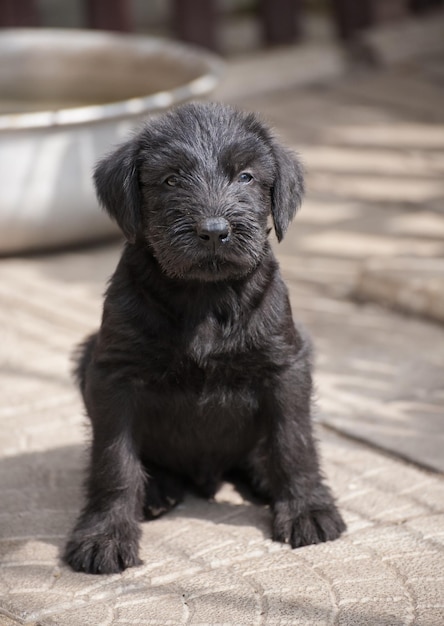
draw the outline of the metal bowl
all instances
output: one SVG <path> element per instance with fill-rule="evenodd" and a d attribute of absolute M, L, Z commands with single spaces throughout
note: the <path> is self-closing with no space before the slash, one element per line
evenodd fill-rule
<path fill-rule="evenodd" d="M 210 53 L 171 41 L 156 38 L 91 31 L 44 29 L 12 29 L 0 32 L 0 194 L 0 254 L 6 254 L 96 240 L 116 232 L 113 224 L 98 208 L 91 179 L 91 171 L 98 158 L 123 139 L 149 115 L 183 102 L 208 95 L 217 84 L 223 67 L 221 61 Z"/>

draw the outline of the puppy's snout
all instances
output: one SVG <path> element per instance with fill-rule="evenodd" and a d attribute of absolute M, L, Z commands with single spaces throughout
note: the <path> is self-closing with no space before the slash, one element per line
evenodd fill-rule
<path fill-rule="evenodd" d="M 227 242 L 230 239 L 231 229 L 229 222 L 224 218 L 218 217 L 202 219 L 197 226 L 197 234 L 200 240 L 206 245 L 210 247 L 217 247 L 222 244 Z"/>

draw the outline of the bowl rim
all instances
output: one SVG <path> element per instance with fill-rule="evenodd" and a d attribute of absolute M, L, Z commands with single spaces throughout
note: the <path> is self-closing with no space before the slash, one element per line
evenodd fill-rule
<path fill-rule="evenodd" d="M 158 47 L 160 51 L 174 59 L 198 60 L 204 68 L 202 75 L 172 89 L 161 91 L 145 96 L 140 96 L 107 103 L 30 112 L 4 114 L 0 115 L 0 131 L 67 126 L 139 116 L 165 109 L 185 101 L 205 96 L 215 88 L 224 70 L 224 63 L 221 58 L 208 50 L 167 38 L 137 34 L 81 29 L 41 28 L 9 28 L 0 31 L 0 43 L 9 39 L 17 41 L 21 38 L 28 44 L 33 36 L 36 41 L 70 37 L 80 44 L 81 40 L 95 42 L 110 40 L 142 46 Z"/>

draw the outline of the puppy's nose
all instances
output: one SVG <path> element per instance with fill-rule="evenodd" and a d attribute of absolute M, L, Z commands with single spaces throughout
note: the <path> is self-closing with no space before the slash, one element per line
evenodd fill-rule
<path fill-rule="evenodd" d="M 230 224 L 225 218 L 219 217 L 212 218 L 207 218 L 202 220 L 197 226 L 197 235 L 203 242 L 205 244 L 212 247 L 217 247 L 221 244 L 226 243 L 229 239 L 231 231 Z"/>

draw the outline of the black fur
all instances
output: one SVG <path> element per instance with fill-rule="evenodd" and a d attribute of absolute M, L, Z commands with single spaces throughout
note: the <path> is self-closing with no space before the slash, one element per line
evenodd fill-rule
<path fill-rule="evenodd" d="M 218 104 L 189 104 L 148 122 L 141 132 L 99 163 L 94 176 L 98 195 L 108 213 L 118 222 L 128 241 L 106 294 L 100 331 L 85 342 L 78 357 L 77 376 L 93 431 L 91 466 L 87 483 L 87 502 L 65 550 L 65 560 L 76 570 L 94 573 L 115 573 L 138 563 L 139 520 L 159 516 L 181 500 L 186 487 L 192 485 L 205 497 L 212 497 L 226 472 L 237 469 L 249 477 L 253 488 L 270 499 L 273 516 L 273 538 L 296 547 L 337 538 L 345 527 L 328 488 L 322 482 L 310 421 L 312 383 L 309 339 L 293 322 L 288 296 L 268 240 L 268 217 L 272 218 L 278 239 L 282 239 L 303 195 L 302 167 L 296 157 L 278 144 L 267 128 L 254 116 Z"/>

